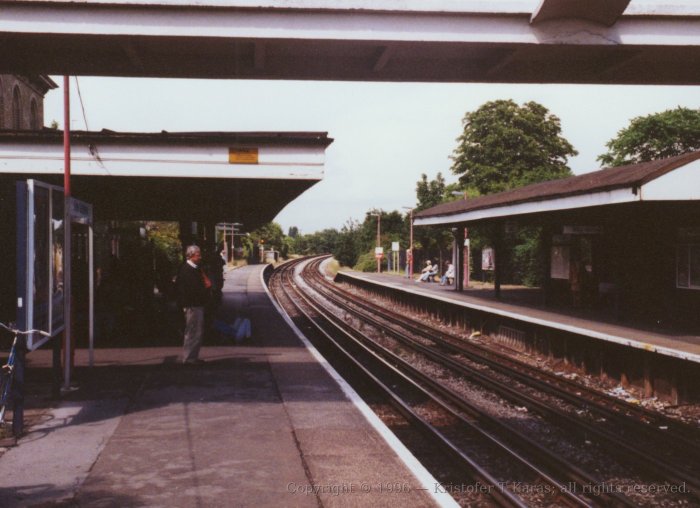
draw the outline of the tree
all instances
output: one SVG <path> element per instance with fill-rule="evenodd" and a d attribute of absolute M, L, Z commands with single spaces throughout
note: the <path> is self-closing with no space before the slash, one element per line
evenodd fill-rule
<path fill-rule="evenodd" d="M 441 263 L 443 256 L 448 256 L 453 237 L 449 230 L 438 227 L 428 227 L 414 228 L 413 260 L 415 268 L 425 260 L 429 258 Z M 428 181 L 427 174 L 422 174 L 416 185 L 416 194 L 417 204 L 415 211 L 426 209 L 444 202 L 453 200 L 458 197 L 451 194 L 456 189 L 456 185 L 446 185 L 444 177 L 438 172 L 435 179 Z"/>
<path fill-rule="evenodd" d="M 244 243 L 249 249 L 249 253 L 253 254 L 252 249 L 255 244 L 262 244 L 266 250 L 274 249 L 278 251 L 282 257 L 286 257 L 287 253 L 287 245 L 284 240 L 284 234 L 280 225 L 270 221 L 249 234 L 250 236 L 244 238 Z"/>
<path fill-rule="evenodd" d="M 457 140 L 459 144 L 451 157 L 453 161 L 452 172 L 460 177 L 460 182 L 464 187 L 476 189 L 480 194 L 490 194 L 542 181 L 566 177 L 572 174 L 567 164 L 567 158 L 578 153 L 568 141 L 561 136 L 560 120 L 540 104 L 532 101 L 520 106 L 511 100 L 498 100 L 485 103 L 478 110 L 466 114 L 463 120 L 463 133 Z"/>
<path fill-rule="evenodd" d="M 682 154 L 700 148 L 700 109 L 679 108 L 632 119 L 628 127 L 619 131 L 616 137 L 610 140 L 606 145 L 608 152 L 599 156 L 598 161 L 605 165 L 612 166 L 617 166 L 648 161 Z"/>
<path fill-rule="evenodd" d="M 439 171 L 434 180 L 428 181 L 426 174 L 421 174 L 421 180 L 418 181 L 416 185 L 416 195 L 418 203 L 414 211 L 418 211 L 435 206 L 443 202 L 446 188 L 445 179 Z"/>
<path fill-rule="evenodd" d="M 334 256 L 342 266 L 354 266 L 358 259 L 361 248 L 359 240 L 360 232 L 360 227 L 358 222 L 354 220 L 348 220 L 342 227 L 338 237 L 336 245 L 332 252 Z"/>

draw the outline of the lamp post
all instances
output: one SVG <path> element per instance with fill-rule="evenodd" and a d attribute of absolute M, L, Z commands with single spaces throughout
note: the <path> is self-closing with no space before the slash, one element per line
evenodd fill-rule
<path fill-rule="evenodd" d="M 380 231 L 381 217 L 381 213 L 372 213 L 369 215 L 377 217 L 377 239 L 375 252 L 375 256 L 377 260 L 377 273 L 381 273 L 381 262 L 382 254 L 380 251 Z"/>
<path fill-rule="evenodd" d="M 409 210 L 410 224 L 410 233 L 409 246 L 407 258 L 408 272 L 409 279 L 413 279 L 413 213 L 414 207 L 408 207 L 404 206 L 403 208 Z"/>

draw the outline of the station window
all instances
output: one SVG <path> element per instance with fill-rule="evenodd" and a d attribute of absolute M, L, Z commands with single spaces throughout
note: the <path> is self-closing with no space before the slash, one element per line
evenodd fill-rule
<path fill-rule="evenodd" d="M 19 89 L 16 85 L 13 90 L 12 105 L 12 121 L 11 128 L 18 131 L 21 127 L 21 117 L 20 94 Z"/>
<path fill-rule="evenodd" d="M 700 244 L 691 244 L 689 245 L 679 245 L 677 252 L 677 288 L 700 289 Z"/>

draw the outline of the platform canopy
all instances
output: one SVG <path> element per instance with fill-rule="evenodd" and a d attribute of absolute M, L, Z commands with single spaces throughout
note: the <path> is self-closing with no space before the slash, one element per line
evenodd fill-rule
<path fill-rule="evenodd" d="M 417 212 L 414 216 L 414 224 L 418 226 L 455 224 L 497 219 L 511 219 L 534 214 L 543 214 L 564 211 L 573 211 L 608 206 L 650 202 L 665 203 L 672 202 L 700 204 L 700 151 L 649 162 L 609 168 L 572 177 L 534 184 L 499 193 L 445 203 Z"/>
<path fill-rule="evenodd" d="M 538 83 L 695 84 L 700 83 L 700 2 L 689 0 L 656 3 L 648 0 L 401 0 L 42 0 L 0 0 L 0 73 L 262 79 Z"/>
<path fill-rule="evenodd" d="M 242 222 L 247 231 L 272 220 L 284 206 L 323 178 L 326 148 L 332 141 L 325 132 L 271 132 L 121 133 L 106 130 L 99 132 L 75 131 L 71 133 L 72 149 L 72 193 L 94 206 L 95 216 L 103 220 L 131 219 L 218 222 Z M 63 131 L 46 129 L 42 131 L 0 131 L 0 177 L 3 181 L 33 179 L 58 185 L 63 184 Z"/>

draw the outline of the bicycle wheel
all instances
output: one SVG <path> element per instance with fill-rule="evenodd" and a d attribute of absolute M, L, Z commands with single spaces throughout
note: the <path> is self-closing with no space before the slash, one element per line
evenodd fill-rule
<path fill-rule="evenodd" d="M 4 371 L 4 370 L 0 372 L 0 424 L 4 423 L 4 418 L 6 410 L 10 400 L 12 383 L 13 377 L 11 371 Z"/>

